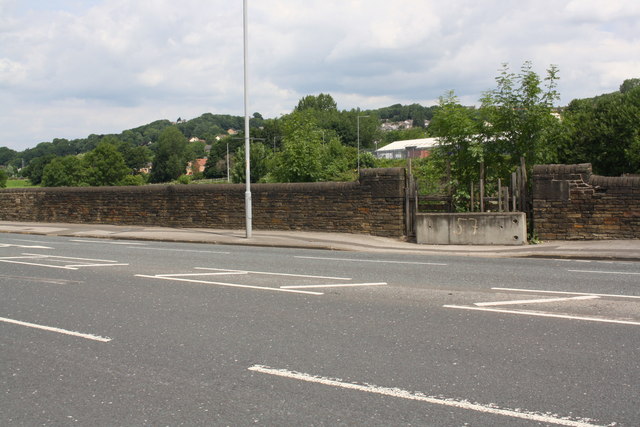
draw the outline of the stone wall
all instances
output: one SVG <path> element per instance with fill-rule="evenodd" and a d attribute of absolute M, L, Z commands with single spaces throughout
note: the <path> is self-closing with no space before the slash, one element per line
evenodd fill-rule
<path fill-rule="evenodd" d="M 245 225 L 245 187 L 242 183 L 216 185 L 153 185 L 134 187 L 29 188 L 0 190 L 0 220 L 11 221 L 86 223 L 183 227 L 203 227 L 225 229 L 243 229 Z M 255 184 L 251 185 L 253 218 L 253 228 L 259 230 L 295 230 L 361 233 L 398 238 L 404 234 L 405 220 L 404 214 L 405 170 L 400 168 L 362 170 L 358 182 L 336 183 Z"/>
<path fill-rule="evenodd" d="M 640 239 L 640 177 L 605 177 L 592 174 L 591 163 L 578 165 L 547 165 L 535 166 L 533 171 L 534 187 L 533 198 L 535 231 L 540 239 L 550 240 Z"/>

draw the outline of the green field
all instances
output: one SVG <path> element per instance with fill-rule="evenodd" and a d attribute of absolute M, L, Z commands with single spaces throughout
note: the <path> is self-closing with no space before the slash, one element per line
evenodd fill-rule
<path fill-rule="evenodd" d="M 8 179 L 7 182 L 6 188 L 21 188 L 34 187 L 29 180 Z"/>

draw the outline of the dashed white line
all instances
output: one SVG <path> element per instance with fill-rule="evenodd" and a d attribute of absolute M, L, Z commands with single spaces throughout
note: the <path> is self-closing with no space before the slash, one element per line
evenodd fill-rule
<path fill-rule="evenodd" d="M 346 389 L 417 401 L 444 406 L 490 414 L 522 419 L 541 423 L 577 427 L 589 427 L 596 426 L 591 419 L 562 417 L 515 409 L 501 408 L 491 404 L 472 403 L 466 400 L 429 396 L 422 393 L 412 392 L 396 388 L 383 387 L 367 384 L 358 384 L 346 382 L 339 379 L 312 375 L 284 369 L 277 369 L 261 365 L 255 365 L 247 368 L 251 371 L 291 379 Z"/>
<path fill-rule="evenodd" d="M 113 241 L 95 240 L 97 241 L 89 240 L 79 240 L 75 239 L 73 240 L 69 240 L 69 242 L 80 243 L 102 244 L 105 245 L 135 245 L 144 246 L 148 245 L 146 243 L 136 242 L 126 241 L 128 240 L 122 241 Z"/>
<path fill-rule="evenodd" d="M 585 296 L 568 297 L 560 298 L 549 298 L 529 300 L 523 300 L 501 301 L 492 302 L 474 303 L 475 306 L 483 307 L 488 306 L 510 305 L 531 304 L 557 302 L 575 300 L 582 300 L 597 299 L 601 297 L 594 295 L 587 295 Z"/>
<path fill-rule="evenodd" d="M 92 267 L 102 267 L 123 266 L 127 266 L 130 264 L 126 263 L 101 263 L 97 264 L 82 264 L 70 265 L 66 265 L 67 268 L 73 268 Z"/>
<path fill-rule="evenodd" d="M 193 253 L 197 253 L 216 254 L 229 255 L 231 252 L 220 251 L 216 251 L 194 250 L 180 249 L 162 248 L 140 247 L 128 247 L 128 249 L 139 249 L 147 251 L 163 251 L 172 252 Z"/>
<path fill-rule="evenodd" d="M 160 274 L 155 276 L 160 277 L 167 277 L 165 278 L 176 277 L 205 276 L 209 277 L 210 276 L 216 276 L 239 275 L 246 275 L 249 273 L 245 271 L 237 271 L 235 272 L 223 272 L 201 273 L 191 273 L 169 274 Z"/>
<path fill-rule="evenodd" d="M 569 272 L 587 273 L 594 274 L 606 274 L 627 275 L 640 275 L 640 272 L 622 272 L 608 271 L 588 270 L 571 270 L 570 268 Z"/>
<path fill-rule="evenodd" d="M 358 259 L 344 258 L 322 257 L 300 256 L 294 256 L 294 258 L 304 259 L 323 260 L 338 261 L 355 262 L 372 263 L 395 264 L 421 265 L 444 266 L 449 265 L 444 263 L 420 262 L 403 261 L 381 260 L 370 260 Z"/>
<path fill-rule="evenodd" d="M 0 317 L 0 321 L 3 322 L 37 329 L 64 334 L 67 335 L 74 336 L 105 343 L 111 341 L 111 338 L 103 337 L 95 335 L 66 330 L 60 328 L 41 325 L 12 319 Z"/>
<path fill-rule="evenodd" d="M 28 249 L 54 249 L 51 247 L 45 246 L 27 245 L 7 244 L 0 243 L 0 248 L 15 247 L 15 248 Z"/>
<path fill-rule="evenodd" d="M 375 283 L 363 283 L 341 284 L 328 284 L 306 285 L 284 286 L 279 287 L 282 289 L 297 289 L 318 288 L 327 288 L 350 287 L 357 287 L 380 286 L 384 286 L 388 284 L 385 282 L 377 282 Z"/>

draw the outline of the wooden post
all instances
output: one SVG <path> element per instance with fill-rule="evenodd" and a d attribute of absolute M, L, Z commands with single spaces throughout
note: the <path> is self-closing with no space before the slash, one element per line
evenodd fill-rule
<path fill-rule="evenodd" d="M 498 210 L 499 212 L 503 212 L 502 197 L 502 191 L 501 180 L 502 179 L 498 178 Z"/>
<path fill-rule="evenodd" d="M 518 189 L 517 184 L 517 176 L 516 172 L 513 172 L 511 176 L 511 183 L 512 205 L 512 212 L 516 212 L 517 210 L 517 193 Z"/>
<path fill-rule="evenodd" d="M 480 212 L 485 212 L 484 197 L 485 196 L 484 179 L 481 179 L 479 185 L 479 190 Z"/>
<path fill-rule="evenodd" d="M 471 182 L 470 187 L 470 207 L 469 211 L 472 212 L 474 212 L 474 184 L 475 183 Z"/>

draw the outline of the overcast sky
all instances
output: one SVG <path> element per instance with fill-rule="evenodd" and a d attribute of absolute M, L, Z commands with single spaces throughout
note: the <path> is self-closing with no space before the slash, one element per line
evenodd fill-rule
<path fill-rule="evenodd" d="M 477 104 L 482 92 L 496 87 L 494 79 L 504 62 L 517 72 L 524 61 L 531 60 L 540 76 L 553 63 L 560 69 L 560 104 L 617 90 L 624 79 L 640 77 L 640 0 L 249 0 L 250 112 L 260 112 L 266 119 L 290 112 L 300 98 L 308 94 L 331 93 L 340 109 L 384 107 L 395 103 L 433 105 L 447 90 L 454 90 L 464 104 Z M 243 60 L 242 0 L 0 0 L 0 145 L 20 150 L 57 138 L 82 138 L 92 133 L 115 133 L 160 119 L 190 119 L 205 113 L 243 115 Z"/>

